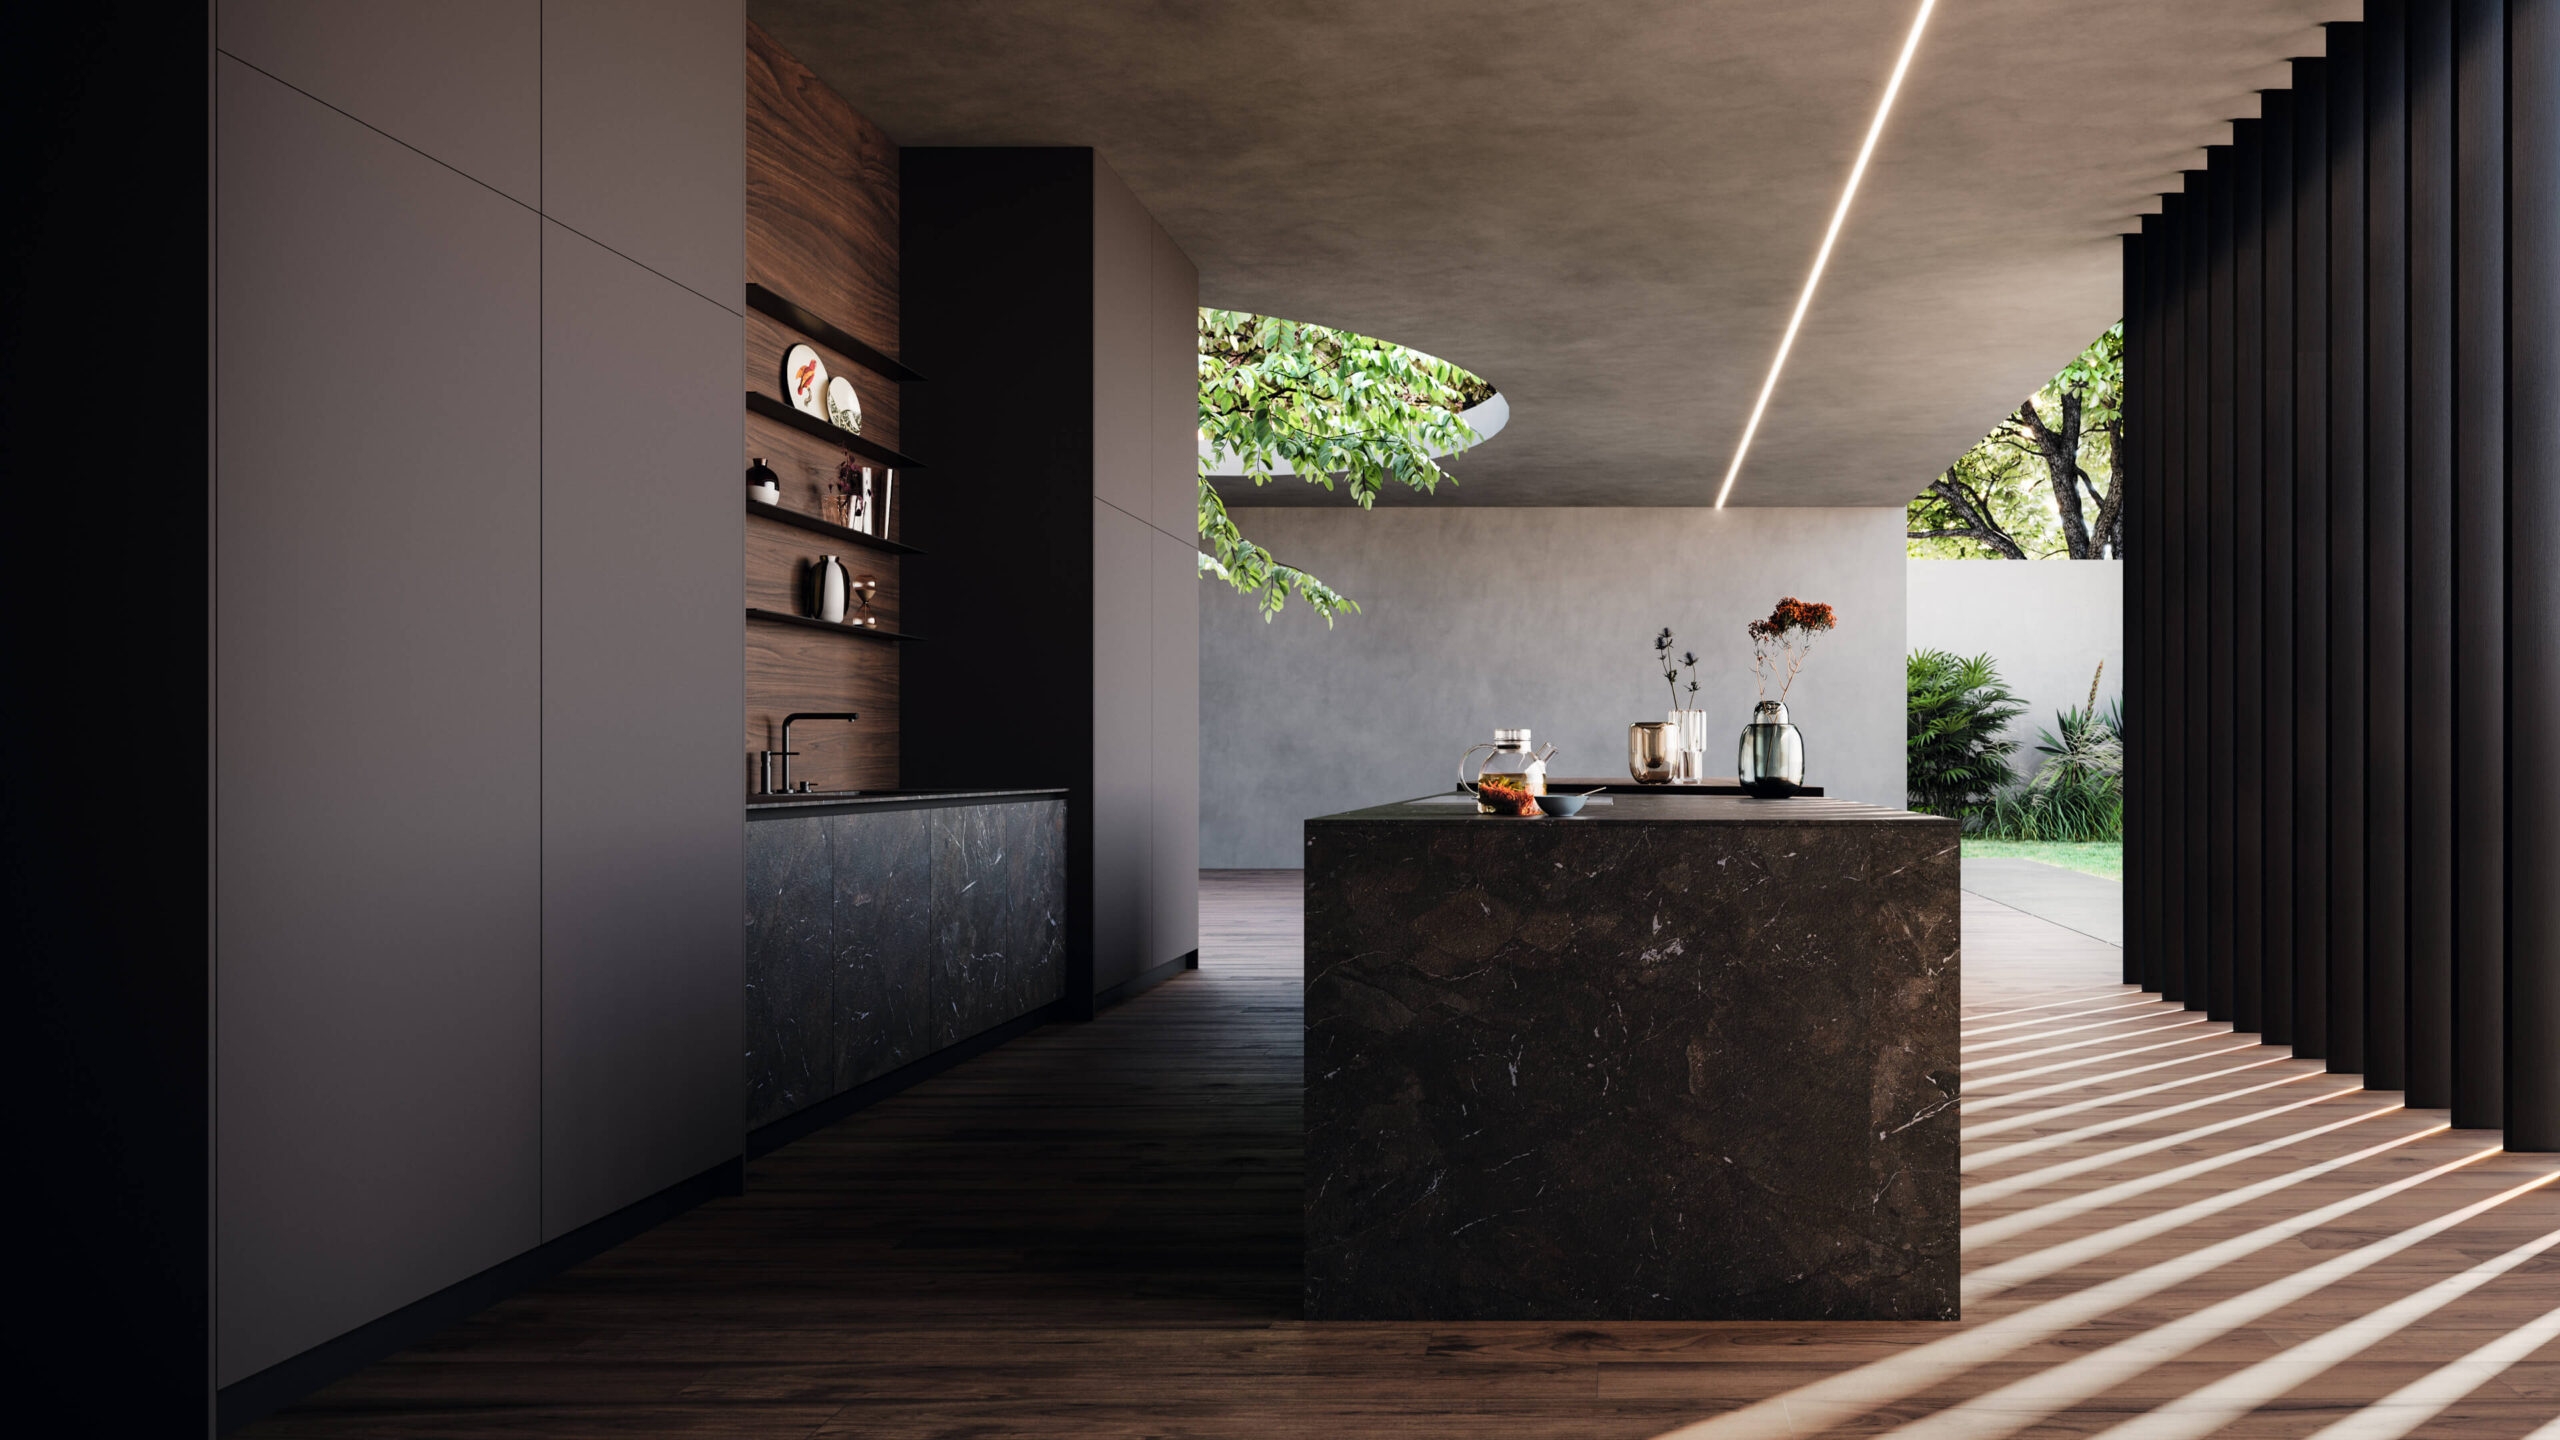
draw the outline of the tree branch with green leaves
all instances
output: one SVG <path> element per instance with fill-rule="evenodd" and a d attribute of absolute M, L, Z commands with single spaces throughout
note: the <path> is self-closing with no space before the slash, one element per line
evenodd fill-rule
<path fill-rule="evenodd" d="M 1345 489 L 1356 504 L 1369 509 L 1390 484 L 1431 495 L 1443 480 L 1456 484 L 1437 457 L 1459 454 L 1479 438 L 1460 412 L 1492 395 L 1487 383 L 1454 364 L 1387 342 L 1322 326 L 1232 311 L 1202 309 L 1199 326 L 1199 432 L 1205 444 L 1199 474 L 1200 569 L 1254 599 L 1267 622 L 1279 614 L 1293 594 L 1331 623 L 1359 606 L 1318 578 L 1279 560 L 1244 536 L 1213 484 L 1212 467 L 1231 458 L 1257 489 L 1289 474 L 1328 490 Z"/>
<path fill-rule="evenodd" d="M 2110 327 L 1910 503 L 1907 532 L 1912 556 L 2016 558 L 2058 553 L 2074 559 L 2123 559 L 2123 336 L 2120 324 Z"/>

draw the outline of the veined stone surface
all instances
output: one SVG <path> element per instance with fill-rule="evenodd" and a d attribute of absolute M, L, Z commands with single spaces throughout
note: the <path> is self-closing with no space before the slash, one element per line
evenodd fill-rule
<path fill-rule="evenodd" d="M 1958 1306 L 1958 841 L 1952 821 L 1831 800 L 1762 801 L 1643 795 L 1568 820 L 1487 818 L 1442 802 L 1386 806 L 1307 822 L 1307 1319 L 1314 1320 L 1954 1319 Z"/>

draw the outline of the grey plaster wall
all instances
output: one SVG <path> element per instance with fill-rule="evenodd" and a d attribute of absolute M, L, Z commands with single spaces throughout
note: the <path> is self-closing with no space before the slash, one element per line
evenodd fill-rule
<path fill-rule="evenodd" d="M 2087 702 L 2093 671 L 2104 662 L 2098 696 L 2101 707 L 2123 693 L 2123 588 L 2118 561 L 2043 561 L 1916 560 L 1908 562 L 1908 642 L 1911 649 L 1934 648 L 1962 655 L 1992 654 L 2006 683 L 2030 708 L 2008 731 L 2026 751 L 2016 761 L 2022 775 L 2036 763 L 2031 750 L 2040 728 L 2051 729 L 2057 711 Z"/>
<path fill-rule="evenodd" d="M 1755 699 L 1744 625 L 1785 594 L 1834 604 L 1841 626 L 1820 643 L 1788 701 L 1807 738 L 1810 778 L 1838 797 L 1899 806 L 1903 801 L 1905 550 L 1901 509 L 1472 509 L 1375 511 L 1332 508 L 1240 511 L 1243 530 L 1283 559 L 1330 580 L 1364 607 L 1330 630 L 1300 606 L 1267 626 L 1246 598 L 1208 582 L 1201 593 L 1201 866 L 1298 867 L 1304 818 L 1451 787 L 1461 750 L 1502 726 L 1531 726 L 1539 743 L 1558 742 L 1555 774 L 1624 774 L 1626 725 L 1664 717 L 1669 698 L 1652 661 L 1651 637 L 1666 624 L 1699 658 L 1700 700 L 1710 713 L 1711 769 L 1729 772 L 1729 749 Z"/>

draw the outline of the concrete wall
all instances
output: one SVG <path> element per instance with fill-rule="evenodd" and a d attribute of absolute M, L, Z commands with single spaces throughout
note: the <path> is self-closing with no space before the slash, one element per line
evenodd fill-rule
<path fill-rule="evenodd" d="M 1300 866 L 1304 818 L 1452 787 L 1461 750 L 1502 726 L 1531 726 L 1539 743 L 1558 742 L 1554 773 L 1624 775 L 1626 725 L 1663 717 L 1670 701 L 1653 663 L 1651 637 L 1666 624 L 1700 659 L 1700 698 L 1711 717 L 1711 770 L 1730 773 L 1731 748 L 1755 698 L 1743 625 L 1785 594 L 1834 604 L 1841 627 L 1821 642 L 1788 701 L 1807 738 L 1810 778 L 1836 796 L 1898 806 L 1903 802 L 1904 523 L 1899 509 L 1252 509 L 1238 512 L 1244 533 L 1353 596 L 1364 609 L 1330 631 L 1300 605 L 1267 626 L 1246 597 L 1203 581 L 1201 628 L 1201 864 L 1207 868 Z"/>
<path fill-rule="evenodd" d="M 2058 712 L 2087 702 L 2093 671 L 2103 659 L 2106 668 L 2099 690 L 2100 706 L 2122 693 L 2123 625 L 2121 565 L 2112 561 L 2045 561 L 1912 560 L 1907 563 L 1909 648 L 1934 648 L 1966 656 L 1991 653 L 2008 687 L 2031 707 L 2009 731 L 2026 750 L 2034 745 L 2039 728 L 2050 729 Z M 2016 759 L 2022 776 L 2034 766 L 2031 754 Z"/>

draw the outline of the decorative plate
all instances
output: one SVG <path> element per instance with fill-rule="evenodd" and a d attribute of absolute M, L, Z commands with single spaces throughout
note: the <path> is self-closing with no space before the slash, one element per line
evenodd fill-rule
<path fill-rule="evenodd" d="M 822 419 L 827 415 L 825 400 L 829 378 L 822 362 L 812 347 L 804 342 L 790 347 L 783 360 L 781 382 L 784 395 L 796 409 Z"/>
<path fill-rule="evenodd" d="M 859 434 L 863 423 L 861 406 L 857 395 L 848 378 L 837 376 L 826 382 L 826 413 L 829 420 L 840 428 Z"/>

